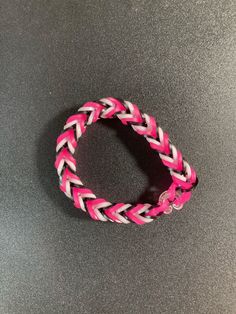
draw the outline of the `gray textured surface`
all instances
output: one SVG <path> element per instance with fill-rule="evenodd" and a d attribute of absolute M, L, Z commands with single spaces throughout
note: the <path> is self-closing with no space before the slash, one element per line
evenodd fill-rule
<path fill-rule="evenodd" d="M 1 159 L 0 172 L 1 187 L 0 194 L 0 313 L 15 313 L 187 313 L 236 313 L 235 294 L 235 155 L 236 151 L 235 138 L 236 109 L 235 104 L 235 1 L 225 1 L 26 1 L 2 0 L 0 12 L 1 47 L 0 52 Z M 57 179 L 53 167 L 55 138 L 69 113 L 73 113 L 78 103 L 108 95 L 122 97 L 137 102 L 144 111 L 155 116 L 163 128 L 168 131 L 172 139 L 198 171 L 200 184 L 186 210 L 142 227 L 95 223 L 76 213 L 71 202 L 57 190 Z M 156 183 L 159 190 L 165 187 L 157 181 L 166 175 L 143 142 L 125 129 L 108 123 L 92 126 L 81 141 L 78 157 L 81 177 L 97 194 L 113 200 L 135 200 L 141 197 L 148 197 L 144 191 Z"/>

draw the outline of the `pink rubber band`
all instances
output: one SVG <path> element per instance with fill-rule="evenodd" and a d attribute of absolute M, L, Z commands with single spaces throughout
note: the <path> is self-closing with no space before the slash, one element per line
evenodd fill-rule
<path fill-rule="evenodd" d="M 99 100 L 86 102 L 78 111 L 78 113 L 71 116 L 67 119 L 63 132 L 57 139 L 55 167 L 59 176 L 60 182 L 60 188 L 66 195 L 74 201 L 74 206 L 88 212 L 92 219 L 103 221 L 110 221 L 120 223 L 126 223 L 133 222 L 141 225 L 152 221 L 163 213 L 167 214 L 171 213 L 173 209 L 180 210 L 186 202 L 190 201 L 191 195 L 191 190 L 197 185 L 198 181 L 195 170 L 183 158 L 181 153 L 169 140 L 169 136 L 156 123 L 155 118 L 146 114 L 142 113 L 136 105 L 128 101 L 124 101 L 111 97 L 107 97 Z M 150 147 L 158 152 L 162 162 L 169 170 L 173 181 L 168 190 L 161 194 L 157 203 L 153 205 L 149 204 L 139 204 L 111 203 L 105 199 L 97 198 L 91 190 L 85 187 L 80 179 L 76 174 L 76 161 L 73 155 L 77 146 L 77 141 L 86 130 L 87 126 L 102 118 L 105 119 L 118 118 L 125 125 L 130 125 L 134 131 L 146 138 L 150 145 Z"/>

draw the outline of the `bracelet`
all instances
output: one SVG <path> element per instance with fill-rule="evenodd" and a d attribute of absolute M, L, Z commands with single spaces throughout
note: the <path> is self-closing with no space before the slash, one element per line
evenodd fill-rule
<path fill-rule="evenodd" d="M 85 102 L 78 112 L 67 119 L 63 132 L 57 139 L 55 167 L 59 176 L 60 188 L 65 194 L 68 197 L 74 201 L 74 206 L 88 212 L 92 219 L 103 221 L 110 221 L 120 223 L 126 223 L 133 222 L 137 224 L 142 224 L 149 223 L 162 214 L 167 214 L 171 213 L 173 209 L 180 210 L 186 202 L 190 201 L 191 195 L 191 190 L 197 185 L 198 181 L 195 171 L 183 157 L 181 153 L 171 142 L 168 135 L 156 123 L 154 117 L 141 112 L 136 105 L 128 101 L 124 101 L 116 98 L 109 97 L 94 101 Z M 117 118 L 125 125 L 131 126 L 134 131 L 145 137 L 150 144 L 151 148 L 157 151 L 163 164 L 169 169 L 172 180 L 169 189 L 161 194 L 157 203 L 153 205 L 148 203 L 135 205 L 122 203 L 113 203 L 101 198 L 97 198 L 91 190 L 85 187 L 76 173 L 76 161 L 73 156 L 78 140 L 85 131 L 87 126 L 102 118 L 105 119 Z"/>

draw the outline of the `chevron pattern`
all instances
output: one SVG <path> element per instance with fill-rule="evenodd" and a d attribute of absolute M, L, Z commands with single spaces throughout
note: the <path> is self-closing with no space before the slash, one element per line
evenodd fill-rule
<path fill-rule="evenodd" d="M 127 224 L 131 222 L 138 224 L 143 224 L 151 222 L 162 214 L 167 214 L 171 213 L 173 209 L 180 210 L 186 202 L 190 201 L 191 195 L 191 190 L 197 185 L 198 181 L 195 170 L 191 167 L 187 161 L 183 159 L 181 152 L 170 142 L 168 134 L 163 131 L 156 123 L 155 118 L 147 114 L 141 112 L 138 106 L 128 101 L 125 101 L 111 97 L 107 97 L 99 100 L 86 102 L 83 106 L 79 108 L 78 113 L 73 115 L 68 118 L 64 127 L 62 134 L 57 138 L 55 167 L 59 176 L 60 188 L 65 194 L 68 197 L 74 201 L 74 206 L 88 212 L 93 220 L 108 221 Z M 97 198 L 91 190 L 85 187 L 80 179 L 76 174 L 76 161 L 73 156 L 79 139 L 86 130 L 87 126 L 101 119 L 110 119 L 117 118 L 125 125 L 129 125 L 138 134 L 145 137 L 149 143 L 151 148 L 158 152 L 163 164 L 169 169 L 172 179 L 172 183 L 168 190 L 161 195 L 157 204 L 138 204 L 134 205 L 130 204 L 120 203 L 113 204 L 104 199 Z"/>

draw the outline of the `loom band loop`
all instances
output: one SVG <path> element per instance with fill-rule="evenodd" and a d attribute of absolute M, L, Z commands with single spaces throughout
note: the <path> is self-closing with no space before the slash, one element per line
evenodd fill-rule
<path fill-rule="evenodd" d="M 73 171 L 75 172 L 76 170 L 76 161 L 74 157 L 72 156 L 67 148 L 64 148 L 60 150 L 56 158 L 55 165 L 57 172 L 59 176 L 60 177 L 64 167 L 66 165 Z"/>
<path fill-rule="evenodd" d="M 186 170 L 187 173 L 184 174 L 184 172 L 180 173 L 178 171 L 172 170 L 170 167 L 170 172 L 172 179 L 173 182 L 177 185 L 184 191 L 190 191 L 195 187 L 196 187 L 198 183 L 198 179 L 195 172 L 194 168 L 190 167 L 186 162 L 184 162 L 185 166 L 188 165 L 187 169 Z"/>
<path fill-rule="evenodd" d="M 168 199 L 167 198 L 160 201 L 158 202 L 157 206 L 156 206 L 152 208 L 148 211 L 145 213 L 145 217 L 149 217 L 154 218 L 166 212 L 166 213 L 170 213 L 171 210 L 172 212 L 172 208 L 170 208 L 170 203 Z"/>
<path fill-rule="evenodd" d="M 89 200 L 86 202 L 86 206 L 90 215 L 92 219 L 96 220 L 107 221 L 108 219 L 108 217 L 104 217 L 106 216 L 102 214 L 99 209 L 104 209 L 104 208 L 112 205 L 112 203 L 108 202 L 104 199 L 100 198 L 97 198 L 93 200 Z"/>
<path fill-rule="evenodd" d="M 173 207 L 177 210 L 179 210 L 183 208 L 184 204 L 190 200 L 192 194 L 189 190 L 189 192 L 184 192 L 186 191 L 182 192 L 180 189 L 179 191 L 178 189 L 176 198 L 173 203 Z"/>
<path fill-rule="evenodd" d="M 72 154 L 75 152 L 75 148 L 77 147 L 77 141 L 75 137 L 75 135 L 73 129 L 68 129 L 57 138 L 57 145 L 56 150 L 57 152 L 67 143 L 69 149 Z"/>
<path fill-rule="evenodd" d="M 126 108 L 120 100 L 112 97 L 108 97 L 99 100 L 99 103 L 104 106 L 104 107 L 101 112 L 101 118 L 114 118 L 114 114 L 115 115 L 119 113 L 122 114 L 122 113 L 124 114 L 126 110 Z"/>
<path fill-rule="evenodd" d="M 118 114 L 117 116 L 122 123 L 122 124 L 126 125 L 130 123 L 134 124 L 135 123 L 142 123 L 143 121 L 143 117 L 142 119 L 141 113 L 137 105 L 133 104 L 132 103 L 128 101 L 124 101 L 124 105 L 127 109 L 130 112 L 121 113 L 123 114 Z"/>
<path fill-rule="evenodd" d="M 86 102 L 82 107 L 78 109 L 78 112 L 90 112 L 90 114 L 87 121 L 86 122 L 87 125 L 89 125 L 95 122 L 100 118 L 100 114 L 104 106 L 96 102 L 90 101 L 88 102 Z"/>
<path fill-rule="evenodd" d="M 132 205 L 130 204 L 120 203 L 116 203 L 111 206 L 104 209 L 104 212 L 106 216 L 107 216 L 110 221 L 114 222 L 114 221 L 118 223 L 126 223 L 124 224 L 130 223 L 130 222 L 125 215 L 123 217 L 122 213 L 125 213 L 128 208 L 132 207 Z"/>
<path fill-rule="evenodd" d="M 172 198 L 170 194 L 167 189 L 167 191 L 164 191 L 159 197 L 159 199 L 158 204 L 160 205 L 164 205 L 166 207 L 163 211 L 164 214 L 169 214 L 171 213 L 173 209 L 172 204 L 173 202 L 169 199 Z"/>
<path fill-rule="evenodd" d="M 88 117 L 87 115 L 82 113 L 78 113 L 73 115 L 68 118 L 64 127 L 64 131 L 65 130 L 69 128 L 75 128 L 76 135 L 76 139 L 78 140 L 86 130 L 86 124 Z"/>

